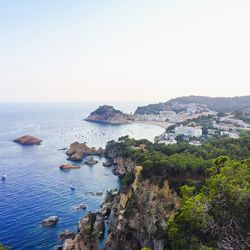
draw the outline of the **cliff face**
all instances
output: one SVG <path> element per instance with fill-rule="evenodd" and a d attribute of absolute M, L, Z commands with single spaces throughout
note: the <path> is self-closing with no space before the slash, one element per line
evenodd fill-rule
<path fill-rule="evenodd" d="M 135 164 L 132 159 L 129 158 L 117 157 L 115 158 L 114 158 L 113 162 L 115 165 L 113 172 L 115 175 L 122 176 L 133 171 L 134 171 L 135 165 Z"/>
<path fill-rule="evenodd" d="M 89 115 L 89 117 L 84 120 L 88 121 L 101 123 L 114 124 L 124 124 L 128 123 L 129 119 L 129 116 L 120 111 L 115 109 L 112 106 L 104 105 L 102 106 L 101 106 L 96 110 Z"/>
<path fill-rule="evenodd" d="M 140 174 L 142 167 L 136 165 L 135 170 L 135 179 L 128 192 L 126 193 L 120 193 L 119 203 L 116 207 L 116 212 L 110 214 L 110 221 L 112 226 L 109 229 L 110 233 L 105 246 L 105 250 L 127 249 L 134 250 L 139 250 L 143 247 L 147 247 L 153 250 L 160 250 L 164 249 L 164 239 L 166 239 L 164 232 L 167 227 L 166 221 L 179 207 L 179 201 L 176 194 L 169 189 L 169 185 L 166 180 L 161 187 L 147 180 L 142 180 Z"/>
<path fill-rule="evenodd" d="M 78 224 L 78 232 L 77 236 L 73 239 L 69 239 L 65 240 L 63 247 L 63 250 L 99 250 L 98 246 L 97 241 L 98 238 L 103 236 L 104 230 L 105 228 L 104 219 L 100 214 L 92 212 L 89 212 L 86 216 L 81 219 Z"/>
<path fill-rule="evenodd" d="M 152 250 L 161 250 L 165 249 L 167 238 L 166 234 L 167 230 L 167 219 L 179 209 L 179 200 L 176 193 L 170 190 L 168 180 L 159 181 L 155 177 L 143 179 L 142 174 L 143 166 L 137 166 L 134 159 L 130 157 L 123 157 L 121 153 L 124 149 L 117 144 L 110 143 L 106 148 L 104 154 L 111 162 L 115 164 L 114 173 L 120 176 L 121 180 L 121 187 L 120 191 L 116 190 L 112 190 L 108 192 L 98 213 L 90 213 L 81 220 L 78 227 L 79 233 L 74 240 L 67 240 L 64 245 L 64 250 L 83 249 L 97 249 L 97 235 L 103 234 L 104 227 L 103 222 L 107 219 L 108 227 L 108 236 L 104 250 L 140 250 L 144 247 L 148 247 Z"/>
<path fill-rule="evenodd" d="M 176 212 L 179 207 L 179 201 L 177 195 L 169 189 L 168 181 L 165 181 L 161 186 L 149 180 L 143 180 L 141 176 L 142 166 L 135 166 L 133 171 L 135 177 L 133 182 L 126 192 L 118 192 L 118 190 L 111 190 L 107 194 L 99 212 L 97 213 L 88 213 L 85 217 L 81 219 L 78 225 L 79 232 L 74 240 L 69 239 L 65 241 L 63 250 L 85 250 L 89 249 L 98 250 L 97 243 L 98 236 L 103 235 L 104 229 L 104 218 L 108 219 L 108 238 L 105 245 L 105 250 L 140 250 L 144 247 L 148 247 L 152 250 L 163 250 L 166 242 L 166 237 L 165 233 L 167 226 L 167 219 Z"/>

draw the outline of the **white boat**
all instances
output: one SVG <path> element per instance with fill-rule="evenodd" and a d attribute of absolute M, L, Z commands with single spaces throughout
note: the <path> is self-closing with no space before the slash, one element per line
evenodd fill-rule
<path fill-rule="evenodd" d="M 71 190 L 75 190 L 75 187 L 72 182 L 72 180 L 71 178 L 70 184 L 70 188 Z"/>
<path fill-rule="evenodd" d="M 3 180 L 7 179 L 6 178 L 6 177 L 5 173 L 4 173 L 1 178 Z"/>

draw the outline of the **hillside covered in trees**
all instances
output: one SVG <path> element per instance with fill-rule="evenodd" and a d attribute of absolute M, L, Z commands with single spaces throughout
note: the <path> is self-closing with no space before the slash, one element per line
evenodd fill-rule
<path fill-rule="evenodd" d="M 155 104 L 150 104 L 146 106 L 138 107 L 135 113 L 136 114 L 156 114 L 162 111 L 172 110 L 177 105 L 184 105 L 192 103 L 196 103 L 198 104 L 205 105 L 210 109 L 214 111 L 221 112 L 229 112 L 242 111 L 246 110 L 250 108 L 250 96 L 230 97 L 216 97 L 196 96 L 183 96 L 185 97 L 180 97 L 172 99 L 166 102 Z"/>
<path fill-rule="evenodd" d="M 125 224 L 124 235 L 133 235 L 133 238 L 125 240 L 122 244 L 126 245 L 128 241 L 132 249 L 155 249 L 161 243 L 163 249 L 198 249 L 250 249 L 250 137 L 246 136 L 238 139 L 232 139 L 225 137 L 207 141 L 201 146 L 195 146 L 184 143 L 169 145 L 154 143 L 144 140 L 134 140 L 125 136 L 116 141 L 109 141 L 105 152 L 112 152 L 112 159 L 119 157 L 132 160 L 136 166 L 143 166 L 139 176 L 129 169 L 126 173 L 120 176 L 122 197 L 127 194 L 131 195 L 125 208 L 125 213 L 130 214 Z M 164 207 L 168 213 L 167 217 L 163 212 L 159 212 L 156 219 L 155 231 L 143 224 L 144 220 L 140 221 L 140 226 L 135 227 L 133 215 L 137 213 L 137 221 L 141 205 L 143 205 L 144 216 L 149 215 L 154 206 Z M 173 200 L 171 204 L 158 198 L 147 203 L 145 199 L 145 193 L 136 190 L 147 190 L 146 186 L 151 187 L 159 186 L 159 192 L 167 191 L 166 180 L 172 193 L 168 199 Z M 135 240 L 135 235 L 141 235 L 142 231 L 146 235 L 154 235 L 151 240 L 140 236 Z M 132 247 L 131 241 L 137 242 L 136 247 Z M 165 216 L 165 225 L 161 220 L 161 216 Z M 179 203 L 174 197 L 175 192 L 179 198 Z"/>

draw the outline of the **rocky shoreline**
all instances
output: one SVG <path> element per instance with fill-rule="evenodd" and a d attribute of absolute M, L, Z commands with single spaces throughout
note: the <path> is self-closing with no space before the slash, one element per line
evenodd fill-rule
<path fill-rule="evenodd" d="M 134 179 L 129 185 L 127 189 L 114 189 L 107 191 L 103 202 L 100 208 L 97 212 L 88 212 L 78 223 L 77 230 L 78 232 L 74 238 L 65 239 L 62 250 L 90 250 L 88 249 L 101 250 L 98 246 L 98 240 L 103 238 L 105 230 L 108 230 L 108 235 L 103 250 L 140 250 L 144 247 L 148 247 L 151 249 L 164 250 L 164 239 L 156 236 L 167 228 L 166 220 L 176 212 L 180 205 L 178 197 L 176 193 L 170 189 L 168 181 L 164 181 L 160 187 L 157 182 L 153 182 L 149 180 L 142 180 L 141 175 L 142 167 L 136 165 L 132 158 L 125 158 L 119 155 L 119 149 L 107 146 L 103 154 L 107 159 L 108 163 L 114 165 L 113 174 L 123 177 L 129 174 L 134 174 Z"/>

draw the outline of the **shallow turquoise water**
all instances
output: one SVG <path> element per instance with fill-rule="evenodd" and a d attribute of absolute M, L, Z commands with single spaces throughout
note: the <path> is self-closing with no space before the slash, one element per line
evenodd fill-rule
<path fill-rule="evenodd" d="M 116 126 L 93 124 L 82 120 L 99 105 L 94 103 L 88 104 L 0 104 L 0 175 L 5 170 L 7 177 L 6 181 L 0 183 L 0 242 L 15 249 L 50 249 L 61 242 L 58 237 L 59 233 L 67 228 L 76 232 L 76 223 L 86 212 L 98 209 L 105 195 L 99 197 L 86 195 L 87 192 L 102 192 L 118 186 L 118 178 L 112 174 L 111 169 L 102 166 L 103 158 L 97 158 L 99 163 L 92 167 L 84 165 L 78 170 L 72 170 L 68 172 L 58 170 L 59 165 L 67 162 L 65 152 L 57 150 L 66 147 L 74 141 L 85 142 L 90 146 L 104 147 L 107 141 L 118 138 L 123 135 L 129 135 L 135 138 L 146 138 L 151 139 L 162 132 L 161 128 L 154 126 L 138 124 Z M 30 134 L 43 139 L 42 145 L 38 146 L 23 147 L 12 142 L 13 139 L 25 134 Z M 59 222 L 55 228 L 44 228 L 39 224 L 42 219 L 54 214 L 59 216 Z M 87 211 L 72 211 L 71 207 L 82 202 L 87 206 Z M 126 107 L 126 111 L 133 111 L 137 104 L 120 104 L 115 107 L 122 108 Z M 77 189 L 72 192 L 69 187 L 71 179 Z"/>

